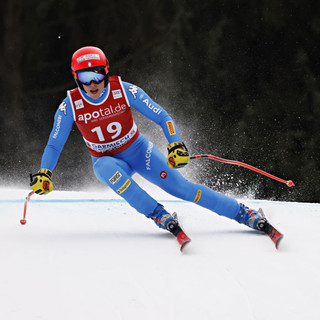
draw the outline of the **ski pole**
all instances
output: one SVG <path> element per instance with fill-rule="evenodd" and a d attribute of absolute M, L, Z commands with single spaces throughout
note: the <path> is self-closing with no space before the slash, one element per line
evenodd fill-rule
<path fill-rule="evenodd" d="M 31 197 L 34 193 L 34 191 L 31 191 L 25 199 L 24 208 L 23 219 L 20 220 L 20 222 L 22 225 L 26 224 L 26 217 L 27 205 L 30 200 Z"/>
<path fill-rule="evenodd" d="M 207 158 L 215 160 L 223 163 L 236 165 L 241 166 L 258 173 L 266 176 L 270 178 L 285 184 L 289 187 L 295 186 L 295 185 L 292 180 L 284 180 L 264 171 L 245 163 L 233 160 L 224 159 L 219 157 L 207 154 L 203 154 L 205 155 L 194 155 L 190 157 L 190 159 L 194 159 Z"/>

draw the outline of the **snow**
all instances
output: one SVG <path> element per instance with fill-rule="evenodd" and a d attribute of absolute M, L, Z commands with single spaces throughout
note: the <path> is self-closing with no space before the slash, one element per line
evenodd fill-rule
<path fill-rule="evenodd" d="M 0 203 L 0 318 L 8 320 L 50 319 L 140 319 L 202 319 L 258 320 L 281 319 L 319 319 L 318 304 L 320 300 L 320 231 L 320 204 L 274 202 L 276 201 L 242 200 L 248 205 L 255 208 L 262 207 L 271 221 L 285 236 L 278 251 L 268 237 L 230 220 L 219 216 L 192 203 L 183 202 L 157 190 L 151 192 L 170 212 L 177 211 L 184 229 L 193 240 L 182 255 L 179 250 L 177 242 L 168 232 L 158 229 L 152 221 L 137 213 L 116 195 L 107 190 L 103 192 L 68 192 L 56 191 L 46 196 L 33 195 L 28 205 L 26 226 L 19 223 L 23 215 L 23 206 L 28 190 L 3 188 L 1 192 Z"/>

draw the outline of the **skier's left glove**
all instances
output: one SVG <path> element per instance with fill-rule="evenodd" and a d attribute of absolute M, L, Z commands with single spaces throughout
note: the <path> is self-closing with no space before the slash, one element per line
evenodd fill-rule
<path fill-rule="evenodd" d="M 48 169 L 40 169 L 38 173 L 34 174 L 35 175 L 30 174 L 30 178 L 31 180 L 30 185 L 32 190 L 36 193 L 40 195 L 44 195 L 47 194 L 53 190 L 53 184 L 51 180 L 52 174 L 52 172 Z"/>
<path fill-rule="evenodd" d="M 190 158 L 189 152 L 188 151 L 184 143 L 178 142 L 174 142 L 169 144 L 167 148 L 168 150 L 168 154 L 167 161 L 170 168 L 180 168 L 184 166 L 189 162 Z"/>

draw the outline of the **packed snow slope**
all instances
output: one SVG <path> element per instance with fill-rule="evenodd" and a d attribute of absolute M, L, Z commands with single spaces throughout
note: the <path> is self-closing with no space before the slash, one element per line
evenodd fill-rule
<path fill-rule="evenodd" d="M 28 205 L 26 226 L 19 223 L 23 215 L 24 200 L 29 190 L 1 189 L 0 194 L 0 319 L 8 320 L 105 319 L 129 319 L 204 320 L 208 319 L 227 320 L 319 319 L 320 283 L 320 204 L 274 202 L 254 200 L 243 200 L 246 204 L 255 208 L 262 207 L 271 221 L 285 236 L 278 251 L 268 237 L 235 222 L 219 216 L 194 204 L 181 201 L 156 190 L 153 193 L 170 212 L 176 211 L 186 232 L 193 240 L 182 255 L 175 239 L 168 232 L 158 229 L 153 222 L 136 212 L 117 196 L 109 191 L 103 193 L 65 192 L 53 192 L 46 196 L 33 195 Z"/>

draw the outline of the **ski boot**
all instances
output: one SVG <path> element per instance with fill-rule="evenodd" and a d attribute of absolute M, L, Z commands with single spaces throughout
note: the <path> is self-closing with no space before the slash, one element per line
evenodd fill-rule
<path fill-rule="evenodd" d="M 265 217 L 259 212 L 253 209 L 250 209 L 243 204 L 240 204 L 240 209 L 238 214 L 235 218 L 235 220 L 242 224 L 244 224 L 255 230 L 264 231 L 267 221 Z"/>
<path fill-rule="evenodd" d="M 283 237 L 283 234 L 279 232 L 276 228 L 271 225 L 266 218 L 266 217 L 261 208 L 257 211 L 253 209 L 250 209 L 244 205 L 240 203 L 240 209 L 238 214 L 235 218 L 235 220 L 252 228 L 263 232 L 267 234 L 274 243 L 277 250 Z"/>
<path fill-rule="evenodd" d="M 175 213 L 174 217 L 167 212 L 161 204 L 159 204 L 151 215 L 147 216 L 152 219 L 153 219 L 157 226 L 163 229 L 165 229 L 172 233 L 176 238 L 180 246 L 180 251 L 182 252 L 184 248 L 191 240 L 184 232 L 180 226 L 178 220 L 177 221 L 177 216 Z"/>

